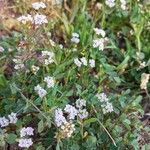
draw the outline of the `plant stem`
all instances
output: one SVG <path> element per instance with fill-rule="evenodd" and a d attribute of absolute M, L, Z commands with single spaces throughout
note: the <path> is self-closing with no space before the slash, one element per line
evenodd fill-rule
<path fill-rule="evenodd" d="M 19 92 L 21 96 L 26 102 L 31 104 L 43 117 L 47 120 L 47 118 L 43 113 L 31 100 L 27 99 L 24 95 L 20 90 L 19 88 L 15 87 L 18 92 Z"/>

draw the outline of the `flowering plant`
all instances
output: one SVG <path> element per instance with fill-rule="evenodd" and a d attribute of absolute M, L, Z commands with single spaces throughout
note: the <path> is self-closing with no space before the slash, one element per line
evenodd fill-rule
<path fill-rule="evenodd" d="M 18 12 L 15 16 L 17 30 L 12 29 L 10 35 L 1 37 L 0 46 L 0 59 L 1 63 L 0 78 L 0 113 L 0 147 L 21 148 L 25 149 L 46 150 L 56 149 L 57 150 L 77 150 L 81 149 L 92 150 L 102 149 L 106 150 L 131 149 L 137 150 L 142 149 L 148 149 L 150 131 L 147 125 L 141 121 L 145 113 L 147 113 L 147 103 L 144 110 L 143 101 L 149 99 L 149 80 L 150 74 L 149 59 L 150 53 L 149 49 L 150 45 L 148 41 L 149 37 L 147 33 L 150 29 L 150 24 L 147 20 L 150 15 L 148 2 L 143 2 L 128 0 L 103 0 L 99 2 L 91 0 L 90 1 L 82 0 L 72 1 L 49 0 L 45 1 L 28 3 L 24 1 L 14 1 L 14 11 Z M 142 144 L 140 142 L 141 138 L 145 140 Z"/>

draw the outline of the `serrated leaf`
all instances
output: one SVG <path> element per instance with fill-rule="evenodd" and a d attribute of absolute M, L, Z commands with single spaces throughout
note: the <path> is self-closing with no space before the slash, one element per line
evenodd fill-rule
<path fill-rule="evenodd" d="M 12 133 L 8 134 L 6 141 L 10 144 L 14 144 L 16 141 L 17 135 Z"/>

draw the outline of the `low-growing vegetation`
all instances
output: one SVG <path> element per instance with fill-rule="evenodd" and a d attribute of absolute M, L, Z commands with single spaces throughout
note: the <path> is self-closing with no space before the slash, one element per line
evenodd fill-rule
<path fill-rule="evenodd" d="M 0 3 L 1 10 L 0 39 L 0 148 L 6 150 L 22 149 L 37 150 L 141 150 L 150 150 L 150 144 L 149 111 L 150 97 L 149 92 L 150 86 L 149 82 L 150 74 L 150 0 L 43 0 L 39 1 L 29 0 L 21 0 L 5 1 Z"/>

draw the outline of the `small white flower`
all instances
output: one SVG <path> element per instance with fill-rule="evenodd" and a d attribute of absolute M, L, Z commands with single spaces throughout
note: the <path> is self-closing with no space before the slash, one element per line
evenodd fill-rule
<path fill-rule="evenodd" d="M 79 38 L 79 34 L 77 33 L 72 33 L 72 37 L 74 37 Z"/>
<path fill-rule="evenodd" d="M 111 8 L 115 6 L 115 0 L 106 0 L 105 3 L 105 4 Z"/>
<path fill-rule="evenodd" d="M 121 5 L 121 9 L 124 10 L 126 10 L 127 7 L 126 4 L 127 3 L 126 0 L 120 0 Z"/>
<path fill-rule="evenodd" d="M 46 65 L 48 65 L 54 62 L 54 53 L 52 52 L 46 51 L 42 51 L 42 56 L 45 58 L 44 63 Z"/>
<path fill-rule="evenodd" d="M 144 73 L 142 73 L 141 77 L 141 81 L 140 88 L 144 90 L 147 90 L 147 85 L 149 81 L 150 77 L 150 74 Z"/>
<path fill-rule="evenodd" d="M 67 104 L 64 109 L 65 112 L 68 113 L 68 119 L 71 120 L 75 119 L 75 115 L 76 117 L 78 112 L 77 110 L 74 106 Z"/>
<path fill-rule="evenodd" d="M 106 95 L 105 93 L 99 93 L 101 94 L 96 94 L 96 96 L 98 99 L 102 104 L 101 103 L 102 110 L 104 114 L 109 113 L 111 113 L 113 110 L 113 106 L 109 101 L 109 100 Z"/>
<path fill-rule="evenodd" d="M 38 92 L 39 95 L 42 99 L 45 95 L 46 97 L 47 91 L 43 89 L 42 89 L 41 88 Z"/>
<path fill-rule="evenodd" d="M 34 87 L 34 90 L 37 91 L 41 89 L 41 87 L 42 86 L 38 85 Z"/>
<path fill-rule="evenodd" d="M 105 37 L 106 34 L 104 30 L 96 28 L 94 28 L 94 30 L 97 35 L 102 35 L 100 36 Z"/>
<path fill-rule="evenodd" d="M 78 115 L 80 119 L 84 119 L 88 117 L 88 113 L 86 109 L 79 109 L 78 111 Z"/>
<path fill-rule="evenodd" d="M 78 50 L 75 48 L 73 48 L 72 51 L 75 52 Z"/>
<path fill-rule="evenodd" d="M 13 67 L 17 70 L 19 70 L 24 68 L 25 67 L 24 64 L 17 64 Z"/>
<path fill-rule="evenodd" d="M 20 132 L 20 137 L 22 137 L 34 135 L 33 131 L 35 130 L 31 127 L 29 127 L 25 128 L 25 127 L 21 129 Z"/>
<path fill-rule="evenodd" d="M 71 43 L 72 42 L 78 44 L 80 41 L 79 36 L 80 35 L 76 33 L 72 33 Z"/>
<path fill-rule="evenodd" d="M 64 116 L 63 115 L 62 109 L 58 108 L 55 110 L 54 119 L 55 123 L 57 126 L 58 127 L 59 127 L 66 123 L 67 122 Z"/>
<path fill-rule="evenodd" d="M 95 67 L 95 60 L 94 59 L 90 59 L 89 62 L 90 67 L 93 68 Z"/>
<path fill-rule="evenodd" d="M 63 49 L 63 45 L 61 44 L 59 45 L 60 49 Z"/>
<path fill-rule="evenodd" d="M 122 10 L 126 10 L 126 5 L 122 5 L 121 3 L 121 8 Z"/>
<path fill-rule="evenodd" d="M 33 23 L 36 25 L 40 25 L 48 23 L 48 21 L 45 15 L 35 14 L 37 15 L 33 16 Z"/>
<path fill-rule="evenodd" d="M 5 127 L 9 125 L 9 120 L 4 117 L 0 117 L 0 125 L 1 127 Z"/>
<path fill-rule="evenodd" d="M 126 0 L 120 0 L 120 3 L 124 5 L 126 5 Z"/>
<path fill-rule="evenodd" d="M 76 102 L 76 107 L 80 109 L 85 106 L 86 106 L 86 100 L 82 99 L 78 99 Z"/>
<path fill-rule="evenodd" d="M 25 66 L 24 64 L 23 64 L 21 59 L 13 59 L 14 63 L 15 61 L 15 66 L 13 67 L 17 70 L 20 70 L 26 67 Z"/>
<path fill-rule="evenodd" d="M 32 16 L 28 14 L 26 16 L 24 15 L 19 17 L 17 20 L 22 23 L 25 24 L 28 22 L 32 22 L 33 20 Z"/>
<path fill-rule="evenodd" d="M 34 74 L 36 74 L 38 72 L 39 68 L 38 66 L 32 65 L 32 67 L 31 67 Z"/>
<path fill-rule="evenodd" d="M 99 93 L 101 94 L 96 94 L 96 96 L 99 100 L 101 102 L 107 102 L 108 100 L 107 95 L 104 93 Z"/>
<path fill-rule="evenodd" d="M 15 124 L 17 122 L 18 118 L 17 119 L 17 114 L 12 112 L 9 116 L 8 114 L 9 121 L 10 123 Z"/>
<path fill-rule="evenodd" d="M 81 62 L 77 57 L 76 59 L 75 57 L 74 62 L 78 67 L 81 67 L 82 63 Z"/>
<path fill-rule="evenodd" d="M 46 7 L 45 3 L 41 2 L 34 2 L 36 3 L 32 3 L 32 9 L 33 7 L 36 11 L 37 10 L 41 8 L 44 8 L 42 9 L 46 8 Z"/>
<path fill-rule="evenodd" d="M 52 47 L 53 45 L 53 47 L 56 46 L 56 43 L 51 39 L 49 39 L 49 41 Z"/>
<path fill-rule="evenodd" d="M 46 96 L 47 92 L 47 91 L 43 89 L 40 85 L 36 85 L 38 86 L 35 86 L 34 90 L 38 93 L 39 97 L 42 98 L 45 96 Z"/>
<path fill-rule="evenodd" d="M 29 148 L 33 143 L 31 138 L 27 139 L 26 138 L 24 139 L 19 139 L 19 143 L 18 146 L 22 148 Z"/>
<path fill-rule="evenodd" d="M 61 130 L 60 131 L 64 139 L 65 138 L 70 138 L 75 130 L 75 125 L 70 122 L 66 122 L 65 124 L 61 126 Z"/>
<path fill-rule="evenodd" d="M 100 48 L 98 49 L 103 51 L 104 49 L 104 39 L 102 37 L 101 39 L 97 39 L 93 40 L 93 47 L 96 48 Z"/>
<path fill-rule="evenodd" d="M 78 44 L 80 42 L 79 38 L 73 37 L 71 38 L 71 42 Z"/>
<path fill-rule="evenodd" d="M 8 48 L 8 51 L 11 52 L 14 50 L 12 48 Z"/>
<path fill-rule="evenodd" d="M 86 66 L 87 66 L 87 61 L 85 57 L 83 57 L 80 59 L 83 65 Z"/>
<path fill-rule="evenodd" d="M 5 51 L 3 47 L 1 45 L 0 47 L 0 52 L 4 52 Z"/>
<path fill-rule="evenodd" d="M 109 113 L 113 112 L 113 107 L 111 103 L 107 102 L 105 107 L 106 111 L 105 109 L 106 113 L 108 113 L 111 112 Z"/>
<path fill-rule="evenodd" d="M 49 88 L 54 87 L 54 82 L 55 84 L 54 79 L 55 78 L 48 76 L 44 78 L 44 80 L 47 84 L 48 89 Z"/>

